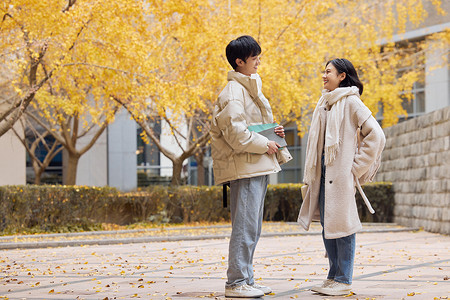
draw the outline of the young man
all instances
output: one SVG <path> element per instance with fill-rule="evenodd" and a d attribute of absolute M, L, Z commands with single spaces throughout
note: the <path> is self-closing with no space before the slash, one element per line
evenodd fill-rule
<path fill-rule="evenodd" d="M 259 56 L 261 49 L 257 42 L 251 36 L 242 36 L 230 42 L 226 48 L 226 54 L 228 61 L 234 70 L 228 73 L 228 83 L 219 96 L 214 108 L 211 130 L 213 167 L 216 184 L 230 183 L 231 198 L 230 203 L 232 230 L 229 247 L 228 269 L 227 274 L 228 280 L 225 286 L 225 297 L 260 297 L 271 292 L 271 288 L 254 283 L 253 255 L 260 236 L 263 216 L 263 207 L 268 181 L 268 175 L 281 171 L 280 165 L 292 159 L 286 147 L 279 149 L 280 145 L 259 134 L 248 130 L 248 126 L 255 125 L 273 123 L 272 111 L 268 101 L 261 92 L 261 80 L 257 72 L 260 62 Z M 282 126 L 278 126 L 274 130 L 277 135 L 284 137 L 284 130 Z"/>

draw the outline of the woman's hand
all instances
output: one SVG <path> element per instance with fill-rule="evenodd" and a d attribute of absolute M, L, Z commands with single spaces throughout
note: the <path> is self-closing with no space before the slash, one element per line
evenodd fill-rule
<path fill-rule="evenodd" d="M 274 130 L 277 135 L 283 138 L 285 137 L 284 127 L 281 125 L 276 127 L 275 128 Z"/>

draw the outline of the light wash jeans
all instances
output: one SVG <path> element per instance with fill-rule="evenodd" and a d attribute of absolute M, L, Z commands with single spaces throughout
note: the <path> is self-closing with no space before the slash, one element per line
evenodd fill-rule
<path fill-rule="evenodd" d="M 230 182 L 230 203 L 232 230 L 229 246 L 229 254 L 226 287 L 235 287 L 245 284 L 254 285 L 253 260 L 254 252 L 258 241 L 260 237 L 263 217 L 264 200 L 267 189 L 268 181 L 268 175 L 235 180 Z"/>
<path fill-rule="evenodd" d="M 352 283 L 353 267 L 354 263 L 356 238 L 355 234 L 336 239 L 326 239 L 324 235 L 324 231 L 322 231 L 322 235 L 326 251 L 328 256 L 330 268 L 328 274 L 328 279 L 331 279 L 341 283 L 350 284 Z M 322 170 L 319 197 L 319 206 L 321 223 L 323 228 L 324 221 L 325 189 L 325 174 L 326 168 L 324 162 L 324 158 L 322 155 Z"/>

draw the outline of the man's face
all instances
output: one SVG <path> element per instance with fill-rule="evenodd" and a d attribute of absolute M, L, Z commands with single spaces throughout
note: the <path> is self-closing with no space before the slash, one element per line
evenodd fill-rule
<path fill-rule="evenodd" d="M 258 67 L 260 64 L 260 59 L 259 55 L 255 55 L 257 56 L 249 56 L 245 62 L 244 61 L 240 59 L 236 59 L 236 62 L 238 66 L 236 70 L 237 71 L 245 75 L 249 76 L 252 74 L 256 74 L 257 72 Z"/>

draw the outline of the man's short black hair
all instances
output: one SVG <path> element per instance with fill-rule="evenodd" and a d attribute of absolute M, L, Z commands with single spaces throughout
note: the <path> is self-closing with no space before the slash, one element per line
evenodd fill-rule
<path fill-rule="evenodd" d="M 230 64 L 234 70 L 237 68 L 236 60 L 237 58 L 241 59 L 245 62 L 249 57 L 257 56 L 261 53 L 261 49 L 259 45 L 253 37 L 245 35 L 237 38 L 238 39 L 233 40 L 227 45 L 226 49 L 226 53 L 227 59 Z"/>

